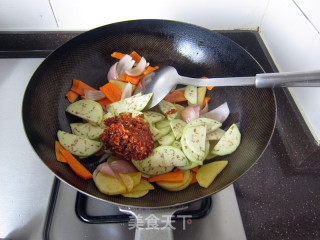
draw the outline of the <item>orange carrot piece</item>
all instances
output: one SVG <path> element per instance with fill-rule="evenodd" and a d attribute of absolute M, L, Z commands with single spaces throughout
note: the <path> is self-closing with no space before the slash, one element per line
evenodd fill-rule
<path fill-rule="evenodd" d="M 191 171 L 196 173 L 199 169 L 199 166 L 192 168 Z"/>
<path fill-rule="evenodd" d="M 191 170 L 192 177 L 192 181 L 189 183 L 192 184 L 197 182 L 196 173 L 192 171 Z"/>
<path fill-rule="evenodd" d="M 116 102 L 121 100 L 121 95 L 122 95 L 121 91 L 112 83 L 110 82 L 104 85 L 105 86 L 100 87 L 100 91 L 112 102 Z"/>
<path fill-rule="evenodd" d="M 117 59 L 121 59 L 124 55 L 125 57 L 125 54 L 118 52 L 113 52 L 111 55 L 111 57 L 113 57 Z"/>
<path fill-rule="evenodd" d="M 211 90 L 215 87 L 213 86 L 207 86 L 207 88 L 206 86 L 207 90 Z M 207 79 L 207 77 L 203 77 L 205 76 L 201 77 L 201 79 Z"/>
<path fill-rule="evenodd" d="M 68 164 L 71 168 L 77 175 L 83 179 L 87 180 L 93 177 L 91 173 L 73 156 L 70 152 L 65 149 L 63 149 L 60 151 L 61 153 L 67 161 Z"/>
<path fill-rule="evenodd" d="M 79 96 L 79 94 L 71 90 L 66 94 L 66 96 L 70 103 L 76 102 L 75 101 Z"/>
<path fill-rule="evenodd" d="M 65 163 L 67 163 L 67 161 L 61 153 L 61 150 L 64 149 L 60 143 L 59 141 L 55 141 L 55 152 L 57 161 Z"/>
<path fill-rule="evenodd" d="M 107 97 L 105 98 L 104 98 L 100 100 L 96 101 L 99 103 L 105 106 L 106 106 L 112 103 L 111 99 L 110 101 Z"/>
<path fill-rule="evenodd" d="M 211 97 L 205 97 L 201 106 L 201 109 L 205 107 L 205 106 L 211 99 Z"/>
<path fill-rule="evenodd" d="M 183 172 L 179 171 L 180 172 L 171 172 L 159 175 L 149 177 L 148 180 L 150 182 L 183 182 Z"/>
<path fill-rule="evenodd" d="M 71 88 L 72 91 L 82 96 L 86 95 L 85 94 L 84 91 L 85 89 L 92 90 L 97 90 L 95 89 L 81 81 L 82 80 L 74 79 L 73 80 L 73 84 Z"/>
<path fill-rule="evenodd" d="M 151 67 L 153 66 L 147 66 L 143 73 L 143 75 L 146 75 L 160 68 L 158 67 L 160 66 Z"/>
<path fill-rule="evenodd" d="M 177 91 L 173 91 L 168 94 L 168 95 L 163 99 L 169 102 L 174 103 L 185 101 L 187 100 L 184 95 L 184 90 L 175 90 Z"/>
<path fill-rule="evenodd" d="M 120 80 L 124 82 L 129 82 L 134 85 L 137 85 L 143 76 L 144 75 L 134 76 L 130 76 L 126 74 L 124 74 L 120 76 Z"/>
<path fill-rule="evenodd" d="M 129 54 L 136 63 L 140 62 L 141 58 L 141 56 L 135 51 L 133 51 Z"/>

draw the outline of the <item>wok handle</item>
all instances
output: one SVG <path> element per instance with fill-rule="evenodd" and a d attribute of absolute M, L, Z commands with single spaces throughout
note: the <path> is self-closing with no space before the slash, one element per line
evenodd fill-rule
<path fill-rule="evenodd" d="M 267 73 L 257 74 L 256 77 L 255 84 L 257 88 L 263 88 L 286 87 L 320 87 L 320 71 L 318 70 L 316 71 L 299 72 L 295 72 L 271 73 Z"/>
<path fill-rule="evenodd" d="M 143 209 L 124 207 L 122 206 L 118 208 L 121 212 L 129 214 L 134 216 L 136 220 L 135 225 L 136 232 L 135 233 L 135 240 L 173 240 L 173 228 L 171 224 L 171 217 L 175 212 L 183 210 L 187 208 L 187 206 L 183 206 L 170 208 L 156 209 Z"/>

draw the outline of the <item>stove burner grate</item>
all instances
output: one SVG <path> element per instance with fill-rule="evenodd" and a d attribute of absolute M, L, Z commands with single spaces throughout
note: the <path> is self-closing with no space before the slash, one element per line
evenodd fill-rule
<path fill-rule="evenodd" d="M 130 215 L 124 214 L 120 212 L 117 214 L 104 215 L 100 216 L 96 216 L 88 214 L 87 209 L 88 196 L 87 196 L 79 192 L 77 193 L 76 204 L 75 209 L 77 217 L 82 221 L 89 224 L 96 224 L 119 223 L 128 223 L 130 220 Z M 200 204 L 191 204 L 192 208 L 184 210 L 172 216 L 172 220 L 182 220 L 183 218 L 177 216 L 185 215 L 188 216 L 188 219 L 200 219 L 208 215 L 210 212 L 212 204 L 212 200 L 211 197 L 206 197 L 205 199 L 199 200 Z"/>

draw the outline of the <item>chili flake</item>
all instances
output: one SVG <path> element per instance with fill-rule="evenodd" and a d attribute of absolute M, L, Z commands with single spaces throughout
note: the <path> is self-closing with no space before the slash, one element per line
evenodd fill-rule
<path fill-rule="evenodd" d="M 165 116 L 167 116 L 171 114 L 173 114 L 179 112 L 175 109 L 173 109 L 169 110 L 169 111 L 165 113 Z"/>
<path fill-rule="evenodd" d="M 149 156 L 153 152 L 154 144 L 151 132 L 147 123 L 143 121 L 143 114 L 133 118 L 131 113 L 120 113 L 118 117 L 107 118 L 104 122 L 107 127 L 104 131 L 99 137 L 104 144 L 103 150 L 110 150 L 114 154 L 122 157 L 127 160 L 133 159 L 136 160 L 142 160 Z"/>

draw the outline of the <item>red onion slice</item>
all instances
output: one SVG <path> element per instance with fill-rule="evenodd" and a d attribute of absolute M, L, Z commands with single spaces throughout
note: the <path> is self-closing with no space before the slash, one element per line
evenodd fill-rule
<path fill-rule="evenodd" d="M 118 75 L 119 76 L 120 76 L 126 73 L 126 71 L 129 71 L 134 65 L 135 61 L 131 59 L 133 58 L 127 54 L 123 56 L 118 63 L 117 68 L 116 66 L 116 71 Z"/>
<path fill-rule="evenodd" d="M 106 163 L 103 163 L 97 166 L 96 170 L 94 171 L 96 172 L 94 175 L 98 174 L 97 173 L 98 172 L 101 172 L 109 176 L 113 177 L 117 177 L 116 174 L 108 163 L 104 162 Z"/>
<path fill-rule="evenodd" d="M 114 64 L 110 67 L 110 68 L 108 72 L 108 73 L 107 77 L 108 81 L 113 80 L 119 80 L 119 76 L 117 72 L 117 68 L 118 62 Z"/>
<path fill-rule="evenodd" d="M 88 99 L 93 100 L 95 101 L 100 100 L 104 98 L 105 98 L 105 96 L 101 91 L 97 90 L 92 90 L 86 89 L 84 90 L 85 98 Z"/>
<path fill-rule="evenodd" d="M 181 111 L 181 115 L 182 119 L 188 123 L 189 122 L 197 118 L 199 118 L 200 114 L 200 105 L 198 104 L 196 105 L 194 105 L 188 106 Z"/>
<path fill-rule="evenodd" d="M 208 108 L 208 103 L 206 103 L 206 105 L 204 107 L 200 112 L 200 116 L 201 116 L 206 113 L 208 112 L 209 106 Z"/>
<path fill-rule="evenodd" d="M 112 161 L 110 164 L 110 166 L 115 174 L 122 173 L 127 173 L 138 172 L 138 171 L 131 162 L 132 161 L 122 160 L 115 160 L 117 161 Z"/>
<path fill-rule="evenodd" d="M 228 106 L 227 102 L 224 103 L 218 107 L 202 115 L 204 117 L 205 117 L 209 118 L 214 119 L 222 123 L 226 120 L 230 113 L 230 110 Z"/>
<path fill-rule="evenodd" d="M 143 57 L 142 57 L 138 64 L 134 67 L 131 69 L 125 71 L 125 73 L 131 76 L 138 76 L 142 74 L 145 69 L 147 65 L 146 59 Z"/>
<path fill-rule="evenodd" d="M 132 84 L 128 82 L 124 88 L 122 92 L 121 99 L 127 98 L 132 96 Z"/>

